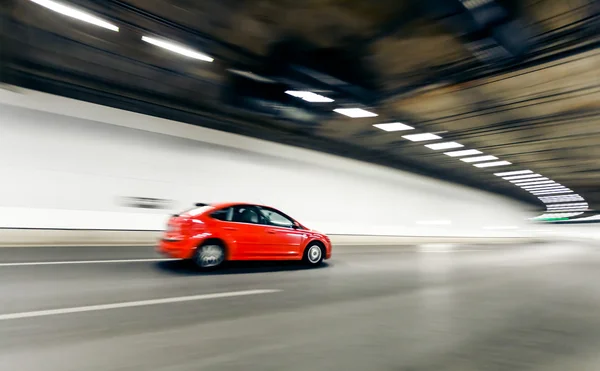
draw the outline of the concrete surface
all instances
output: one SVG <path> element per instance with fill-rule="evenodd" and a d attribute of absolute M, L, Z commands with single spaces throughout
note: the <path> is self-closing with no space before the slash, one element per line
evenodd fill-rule
<path fill-rule="evenodd" d="M 432 244 L 403 249 L 375 246 L 357 246 L 339 250 L 324 267 L 310 270 L 294 264 L 235 264 L 214 273 L 198 273 L 182 262 L 138 260 L 160 258 L 148 247 L 74 248 L 24 248 L 0 249 L 0 365 L 2 370 L 80 371 L 85 370 L 195 370 L 315 370 L 498 371 L 502 370 L 559 371 L 596 371 L 600 369 L 600 253 L 593 246 L 559 243 L 505 246 L 499 250 L 493 246 Z M 246 292 L 245 296 L 215 297 L 213 293 L 235 293 Z M 249 295 L 248 290 L 275 290 Z M 19 263 L 53 263 L 45 265 L 19 265 Z"/>

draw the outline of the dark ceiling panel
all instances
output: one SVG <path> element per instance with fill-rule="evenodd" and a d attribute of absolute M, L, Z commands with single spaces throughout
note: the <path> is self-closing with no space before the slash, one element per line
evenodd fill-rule
<path fill-rule="evenodd" d="M 523 55 L 500 62 L 478 55 L 470 43 L 495 37 L 501 18 L 482 28 L 472 22 L 482 15 L 454 0 L 452 8 L 436 9 L 438 2 L 400 1 L 319 0 L 311 2 L 274 0 L 249 1 L 227 0 L 183 1 L 138 0 L 68 1 L 122 27 L 117 34 L 48 11 L 29 1 L 10 1 L 1 9 L 2 81 L 159 116 L 342 155 L 477 187 L 540 205 L 537 199 L 492 175 L 496 168 L 480 169 L 402 138 L 403 132 L 387 133 L 371 126 L 376 123 L 399 121 L 415 127 L 418 132 L 432 132 L 515 164 L 504 171 L 528 168 L 556 180 L 581 193 L 596 208 L 600 207 L 600 58 L 597 3 L 588 0 L 498 1 L 498 5 L 527 28 L 529 49 Z M 377 112 L 380 117 L 368 119 L 351 119 L 331 112 L 333 105 L 298 104 L 296 114 L 312 113 L 303 121 L 272 109 L 278 104 L 290 105 L 291 99 L 282 103 L 243 96 L 271 107 L 261 113 L 248 107 L 224 105 L 223 98 L 231 93 L 231 69 L 248 71 L 289 86 L 310 88 L 335 98 L 338 105 L 357 104 Z M 141 41 L 142 35 L 159 36 L 190 45 L 215 57 L 215 63 L 201 63 L 157 48 Z M 291 44 L 293 60 L 269 57 L 274 44 L 284 40 L 302 40 Z M 307 78 L 307 66 L 321 74 Z M 293 63 L 304 64 L 298 70 Z"/>

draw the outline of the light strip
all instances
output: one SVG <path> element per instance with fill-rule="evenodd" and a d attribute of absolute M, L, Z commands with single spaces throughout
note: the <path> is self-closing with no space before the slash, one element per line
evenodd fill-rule
<path fill-rule="evenodd" d="M 570 207 L 560 208 L 548 209 L 547 212 L 554 212 L 573 211 L 587 211 L 588 209 L 588 207 L 584 207 L 586 206 L 582 207 Z"/>
<path fill-rule="evenodd" d="M 497 160 L 498 158 L 494 156 L 488 155 L 484 156 L 470 157 L 461 159 L 461 161 L 468 163 L 478 162 L 487 161 Z"/>
<path fill-rule="evenodd" d="M 54 1 L 48 0 L 30 0 L 33 2 L 54 11 L 67 16 L 73 18 L 107 29 L 117 32 L 119 31 L 119 27 L 105 21 L 92 15 Z"/>
<path fill-rule="evenodd" d="M 552 184 L 546 184 L 536 185 L 524 186 L 520 186 L 520 188 L 527 189 L 527 190 L 532 189 L 536 189 L 552 187 L 562 187 L 564 186 L 558 183 L 554 183 Z"/>
<path fill-rule="evenodd" d="M 547 192 L 556 193 L 566 193 L 571 193 L 572 191 L 571 189 L 565 188 L 556 188 L 556 189 L 536 190 L 532 190 L 526 191 L 535 195 L 543 194 Z"/>
<path fill-rule="evenodd" d="M 443 138 L 433 133 L 423 133 L 421 134 L 415 134 L 402 136 L 402 138 L 415 142 L 426 141 L 441 139 Z"/>
<path fill-rule="evenodd" d="M 567 187 L 563 186 L 547 186 L 549 187 L 544 187 L 538 188 L 540 187 L 532 188 L 522 188 L 525 190 L 530 192 L 543 191 L 547 190 L 551 190 L 568 189 Z"/>
<path fill-rule="evenodd" d="M 511 181 L 509 181 L 517 186 L 531 185 L 540 184 L 557 183 L 547 178 L 537 178 L 535 179 L 515 180 Z"/>
<path fill-rule="evenodd" d="M 321 95 L 308 91 L 300 91 L 286 90 L 285 93 L 312 103 L 324 103 L 333 102 L 334 100 L 330 98 Z"/>
<path fill-rule="evenodd" d="M 548 205 L 547 208 L 560 207 L 564 207 L 579 206 L 583 206 L 587 207 L 590 205 L 586 202 L 582 202 L 584 203 L 569 203 Z"/>
<path fill-rule="evenodd" d="M 547 204 L 561 203 L 575 201 L 584 201 L 584 199 L 583 198 L 571 195 L 575 198 L 568 198 L 564 197 L 553 199 L 547 199 L 550 197 L 556 197 L 554 196 L 538 197 L 541 201 Z"/>
<path fill-rule="evenodd" d="M 530 174 L 528 175 L 521 175 L 504 177 L 502 178 L 506 180 L 511 180 L 526 179 L 542 177 L 542 175 L 538 174 Z M 534 180 L 536 179 L 531 179 Z"/>
<path fill-rule="evenodd" d="M 537 185 L 531 186 L 523 186 L 519 188 L 522 188 L 528 190 L 532 190 L 546 188 L 567 188 L 566 186 L 556 183 L 554 184 Z"/>
<path fill-rule="evenodd" d="M 562 203 L 567 202 L 582 201 L 586 201 L 579 195 L 566 195 L 562 196 L 555 196 L 539 197 L 540 200 L 545 203 Z"/>
<path fill-rule="evenodd" d="M 535 195 L 552 194 L 570 193 L 574 193 L 573 192 L 572 190 L 567 188 L 567 189 L 546 190 L 543 191 L 539 190 L 528 191 L 531 193 Z"/>
<path fill-rule="evenodd" d="M 196 59 L 201 60 L 208 62 L 212 62 L 215 60 L 213 58 L 207 55 L 202 53 L 178 44 L 168 41 L 158 39 L 153 37 L 143 36 L 142 40 L 149 43 L 181 55 Z"/>
<path fill-rule="evenodd" d="M 475 149 L 471 149 L 467 150 L 462 150 L 458 151 L 446 152 L 444 154 L 451 157 L 458 157 L 474 155 L 482 154 L 483 152 L 480 151 Z"/>
<path fill-rule="evenodd" d="M 434 150 L 442 150 L 456 148 L 465 147 L 461 144 L 456 142 L 444 142 L 442 143 L 437 143 L 425 145 L 425 147 L 427 147 Z"/>
<path fill-rule="evenodd" d="M 361 118 L 374 117 L 378 116 L 378 114 L 359 108 L 338 108 L 333 110 L 334 112 L 353 118 Z"/>
<path fill-rule="evenodd" d="M 508 176 L 516 175 L 529 174 L 533 174 L 533 171 L 529 170 L 523 170 L 519 171 L 513 171 L 507 172 L 495 173 L 494 175 L 501 177 Z"/>
<path fill-rule="evenodd" d="M 573 191 L 571 190 L 564 190 L 562 191 L 553 191 L 535 192 L 530 192 L 534 195 L 541 195 L 556 194 L 560 194 L 573 193 Z"/>
<path fill-rule="evenodd" d="M 506 161 L 498 161 L 494 162 L 491 162 L 474 164 L 475 167 L 482 168 L 492 167 L 501 166 L 511 165 L 513 163 Z"/>
<path fill-rule="evenodd" d="M 553 204 L 551 205 L 547 205 L 547 209 L 549 210 L 562 209 L 579 208 L 583 208 L 586 209 L 590 206 L 586 204 L 578 205 L 564 206 L 561 204 Z"/>
<path fill-rule="evenodd" d="M 375 127 L 388 132 L 403 131 L 410 130 L 414 130 L 414 127 L 398 122 L 395 122 L 391 123 L 385 123 L 372 125 Z"/>
<path fill-rule="evenodd" d="M 546 177 L 537 177 L 533 179 L 522 179 L 512 180 L 509 182 L 513 183 L 518 186 L 526 183 L 537 182 L 545 181 L 549 181 L 556 182 Z"/>

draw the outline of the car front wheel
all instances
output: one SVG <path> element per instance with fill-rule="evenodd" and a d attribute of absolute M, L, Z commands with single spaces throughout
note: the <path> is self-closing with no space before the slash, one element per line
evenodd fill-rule
<path fill-rule="evenodd" d="M 313 243 L 308 246 L 305 251 L 304 256 L 304 262 L 311 266 L 317 266 L 321 264 L 324 258 L 324 250 L 322 246 L 318 244 Z"/>

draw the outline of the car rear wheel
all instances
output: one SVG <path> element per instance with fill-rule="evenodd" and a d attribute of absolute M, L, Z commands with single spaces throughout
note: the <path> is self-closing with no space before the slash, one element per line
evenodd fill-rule
<path fill-rule="evenodd" d="M 207 269 L 216 268 L 222 265 L 225 260 L 225 251 L 224 247 L 220 244 L 215 242 L 209 242 L 197 248 L 192 259 L 194 263 L 198 268 L 203 269 Z"/>
<path fill-rule="evenodd" d="M 304 253 L 304 259 L 303 259 L 305 263 L 311 266 L 317 266 L 321 264 L 324 258 L 324 250 L 322 246 L 316 243 L 311 243 L 306 249 Z"/>

